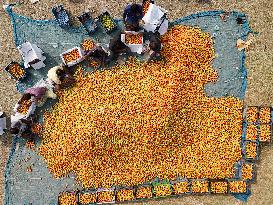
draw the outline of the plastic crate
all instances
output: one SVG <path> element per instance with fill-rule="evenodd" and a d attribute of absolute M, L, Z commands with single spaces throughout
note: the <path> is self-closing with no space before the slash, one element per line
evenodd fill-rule
<path fill-rule="evenodd" d="M 126 33 L 125 34 L 121 34 L 121 40 L 124 44 L 130 48 L 131 52 L 135 52 L 139 54 L 141 54 L 141 53 L 143 50 L 143 45 L 144 41 L 143 38 L 143 34 L 141 33 L 130 31 L 126 31 Z M 126 43 L 126 39 L 125 41 L 126 35 L 130 35 L 130 34 L 134 35 L 139 34 L 141 35 L 141 42 L 143 43 L 139 44 L 130 44 Z"/>
<path fill-rule="evenodd" d="M 259 139 L 259 125 L 257 124 L 246 124 L 245 131 L 244 129 L 245 133 L 244 132 L 245 139 L 243 140 L 256 141 Z"/>
<path fill-rule="evenodd" d="M 169 197 L 171 196 L 173 192 L 172 188 L 172 184 L 168 181 L 164 181 L 166 180 L 162 181 L 154 182 L 152 184 L 153 190 L 152 188 L 153 192 L 153 193 L 156 199 L 157 198 Z M 161 195 L 159 192 L 160 188 L 158 187 L 163 186 L 167 189 L 167 190 L 165 195 Z"/>
<path fill-rule="evenodd" d="M 11 77 L 17 81 L 19 81 L 23 80 L 26 76 L 26 72 L 25 69 L 18 63 L 13 61 L 7 65 L 4 69 L 4 71 L 6 71 Z M 21 76 L 23 77 L 17 78 L 14 74 L 13 75 L 9 69 L 13 66 L 18 66 L 18 68 L 22 69 L 24 73 L 25 74 Z"/>
<path fill-rule="evenodd" d="M 64 8 L 63 5 L 58 5 L 52 8 L 52 12 L 54 16 L 56 19 L 56 20 L 60 27 L 65 28 L 69 27 L 71 25 L 68 13 Z"/>
<path fill-rule="evenodd" d="M 120 187 L 116 188 L 116 200 L 118 203 L 127 202 L 132 202 L 136 201 L 135 192 L 136 190 L 132 187 Z M 127 198 L 123 196 L 124 192 L 127 192 L 127 190 L 130 196 Z"/>
<path fill-rule="evenodd" d="M 101 26 L 107 34 L 110 34 L 111 33 L 117 29 L 117 25 L 116 23 L 109 13 L 110 12 L 105 11 L 107 12 L 102 13 L 98 18 Z M 114 24 L 113 28 L 109 29 L 108 30 L 104 24 L 103 25 L 103 20 L 101 20 L 105 17 L 103 16 L 108 16 L 111 22 Z"/>
<path fill-rule="evenodd" d="M 84 39 L 81 44 L 82 52 L 83 50 L 84 55 L 88 55 L 89 54 L 95 50 L 96 50 L 97 47 L 94 41 L 92 40 L 94 39 L 89 38 L 91 39 Z M 93 48 L 92 46 L 93 43 Z"/>
<path fill-rule="evenodd" d="M 259 158 L 259 142 L 253 141 L 244 141 L 243 144 L 243 150 L 242 148 L 244 159 L 248 161 L 257 161 Z M 251 157 L 247 155 L 248 149 L 249 151 L 249 146 L 251 146 L 252 144 L 255 149 L 254 145 L 255 146 L 256 144 L 256 150 L 255 148 L 256 154 L 256 156 L 254 157 L 251 156 Z"/>
<path fill-rule="evenodd" d="M 81 62 L 83 60 L 83 56 L 82 51 L 80 47 L 75 47 L 73 48 L 72 48 L 66 51 L 61 54 L 61 58 L 64 64 L 68 66 L 68 67 L 76 65 L 76 64 Z M 78 58 L 71 60 L 73 61 L 67 62 L 67 60 L 63 57 L 67 54 L 71 53 L 73 51 L 76 50 L 78 52 L 79 56 Z"/>
<path fill-rule="evenodd" d="M 79 192 L 78 193 L 78 205 L 94 205 L 96 204 L 98 199 L 97 198 L 97 191 L 95 190 L 83 190 Z M 84 194 L 88 194 L 93 195 L 95 196 L 95 200 L 93 201 L 90 200 L 90 201 L 86 200 L 86 202 L 88 201 L 88 203 L 83 202 L 85 201 L 81 201 L 84 199 L 81 199 L 81 196 L 84 196 Z"/>
<path fill-rule="evenodd" d="M 259 142 L 263 143 L 267 144 L 265 143 L 270 143 L 272 140 L 273 127 L 272 124 L 260 124 L 259 127 Z M 265 129 L 268 129 L 268 138 L 263 136 Z"/>
<path fill-rule="evenodd" d="M 213 180 L 209 180 L 210 192 L 212 194 L 228 194 L 228 181 L 226 180 L 220 180 L 214 179 L 216 180 L 211 179 Z"/>
<path fill-rule="evenodd" d="M 259 108 L 259 120 L 260 124 L 271 124 L 272 122 L 272 108 L 271 107 L 261 106 Z M 265 122 L 261 120 L 261 117 L 262 111 L 264 108 L 268 108 L 269 110 L 269 117 L 268 115 L 269 121 L 267 122 Z"/>
<path fill-rule="evenodd" d="M 126 33 L 121 35 L 121 41 L 125 43 L 127 45 L 133 46 L 134 45 L 138 46 L 143 44 L 144 42 L 143 38 L 143 34 L 142 33 L 132 32 L 126 31 Z M 128 36 L 129 35 L 140 35 L 141 39 L 141 43 L 137 44 L 133 44 L 129 43 L 126 42 L 126 36 Z"/>
<path fill-rule="evenodd" d="M 61 192 L 58 197 L 58 205 L 67 205 L 65 203 L 61 203 L 61 200 L 60 199 L 63 194 L 70 194 L 75 195 L 75 205 L 79 204 L 78 203 L 78 200 L 77 195 L 78 191 L 64 191 L 66 192 Z"/>
<path fill-rule="evenodd" d="M 245 106 L 243 114 L 244 121 L 248 123 L 258 123 L 259 115 L 259 107 L 257 106 Z M 250 116 L 250 110 L 253 110 L 253 115 Z M 250 117 L 252 118 L 254 119 L 250 119 Z M 255 113 L 257 114 L 254 114 Z M 255 115 L 257 116 L 254 116 Z M 254 117 L 251 117 L 252 116 Z"/>
<path fill-rule="evenodd" d="M 207 179 L 192 179 L 191 182 L 191 192 L 192 194 L 196 194 L 200 195 L 209 194 L 210 192 L 209 180 Z M 204 186 L 203 187 L 199 189 L 198 187 L 200 186 Z"/>
<path fill-rule="evenodd" d="M 250 192 L 249 185 L 250 184 L 246 181 L 242 180 L 236 180 L 232 179 L 228 181 L 228 187 L 229 191 L 227 191 L 231 194 L 246 194 Z M 245 188 L 245 190 L 241 191 L 235 188 L 232 187 L 236 187 L 236 183 L 238 186 L 238 184 L 242 184 Z"/>
<path fill-rule="evenodd" d="M 116 203 L 115 194 L 115 188 L 99 188 L 96 193 L 97 193 L 98 197 L 97 205 L 98 204 L 112 204 Z M 111 199 L 107 200 L 103 199 L 102 194 L 105 193 L 106 193 L 111 195 Z"/>
<path fill-rule="evenodd" d="M 256 181 L 256 170 L 257 172 L 256 168 L 256 164 L 250 162 L 246 162 L 242 164 L 240 171 L 240 177 L 243 181 L 244 180 L 248 182 L 251 182 L 252 183 Z M 245 172 L 245 168 L 248 168 L 244 166 L 246 165 L 247 166 L 252 166 L 252 172 L 251 170 L 252 174 L 252 177 L 249 179 L 243 178 L 244 174 L 243 172 Z"/>
<path fill-rule="evenodd" d="M 79 20 L 82 24 L 88 33 L 90 35 L 94 33 L 96 31 L 97 27 L 96 21 L 93 19 L 90 12 L 86 12 L 84 13 L 79 16 L 78 17 Z"/>
<path fill-rule="evenodd" d="M 174 195 L 178 195 L 191 194 L 191 182 L 187 179 L 178 179 L 174 181 L 171 181 L 172 187 L 173 187 L 173 191 Z"/>
<path fill-rule="evenodd" d="M 153 198 L 154 194 L 153 196 L 153 192 L 152 185 L 150 184 L 144 184 L 137 186 L 135 193 L 136 200 L 140 201 L 149 199 Z M 140 194 L 141 190 L 145 190 L 145 194 L 140 195 L 142 194 Z"/>

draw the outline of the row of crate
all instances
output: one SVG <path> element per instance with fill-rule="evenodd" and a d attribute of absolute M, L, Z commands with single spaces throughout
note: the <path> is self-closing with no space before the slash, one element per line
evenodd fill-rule
<path fill-rule="evenodd" d="M 98 20 L 101 26 L 107 34 L 111 33 L 112 32 L 117 28 L 117 24 L 116 23 L 109 13 L 110 12 L 105 11 L 100 15 L 97 18 L 93 19 L 91 14 L 90 11 L 86 11 L 77 17 L 84 27 L 89 34 L 91 34 L 96 31 L 97 26 L 97 22 Z M 69 13 L 64 7 L 61 3 L 60 5 L 57 5 L 52 8 L 52 12 L 59 26 L 65 29 L 71 27 L 72 23 Z"/>
<path fill-rule="evenodd" d="M 259 159 L 260 147 L 261 144 L 267 144 L 272 143 L 273 130 L 272 121 L 273 115 L 273 111 L 272 107 L 266 106 L 246 106 L 244 107 L 243 118 L 243 126 L 242 145 L 242 149 L 243 155 L 245 160 L 250 161 L 256 161 Z"/>
<path fill-rule="evenodd" d="M 243 114 L 244 120 L 244 122 L 252 124 L 271 124 L 273 116 L 272 107 L 266 106 L 246 106 L 245 105 Z"/>
<path fill-rule="evenodd" d="M 76 47 L 68 50 L 61 54 L 61 58 L 64 64 L 67 65 L 74 65 L 82 60 L 84 55 L 85 55 L 95 50 L 96 48 L 96 46 L 94 42 L 91 38 L 87 38 L 86 40 L 85 38 L 81 44 L 81 47 Z M 20 64 L 17 62 L 13 61 L 7 65 L 4 69 L 11 77 L 17 81 L 21 81 L 22 80 L 27 76 L 26 69 Z"/>
<path fill-rule="evenodd" d="M 250 163 L 245 163 L 246 167 L 242 168 L 242 172 L 248 172 L 246 173 L 241 173 L 242 179 L 213 180 L 199 179 L 201 180 L 192 180 L 182 179 L 174 181 L 159 181 L 141 185 L 136 187 L 123 187 L 104 189 L 91 190 L 87 190 L 71 192 L 64 192 L 60 193 L 58 200 L 59 205 L 76 205 L 96 204 L 115 203 L 119 203 L 131 201 L 140 201 L 155 198 L 177 196 L 185 194 L 238 194 L 249 193 L 250 183 L 254 177 L 254 165 Z"/>

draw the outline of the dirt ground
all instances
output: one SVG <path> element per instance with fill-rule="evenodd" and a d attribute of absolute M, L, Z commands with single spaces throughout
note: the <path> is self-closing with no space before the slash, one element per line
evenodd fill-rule
<path fill-rule="evenodd" d="M 224 0 L 220 1 L 198 0 L 156 0 L 156 4 L 160 5 L 169 11 L 169 18 L 174 19 L 194 13 L 206 10 L 211 10 L 222 9 L 228 11 L 235 10 L 243 12 L 249 16 L 250 24 L 253 30 L 259 32 L 255 37 L 255 40 L 247 50 L 247 60 L 246 64 L 248 71 L 248 83 L 245 102 L 249 105 L 269 105 L 273 106 L 273 57 L 272 53 L 273 47 L 272 35 L 273 27 L 273 0 Z M 31 4 L 29 0 L 19 0 L 20 6 L 16 7 L 14 11 L 26 16 L 36 19 L 45 19 L 52 18 L 51 9 L 53 5 L 61 3 L 71 12 L 71 15 L 76 16 L 88 8 L 96 16 L 102 11 L 106 9 L 120 19 L 124 6 L 133 1 L 125 0 L 121 0 L 117 1 L 111 0 L 89 1 L 85 0 L 41 0 L 35 4 Z M 251 186 L 252 195 L 246 205 L 273 205 L 273 194 L 271 190 L 273 186 L 273 179 L 272 175 L 273 171 L 273 146 L 262 147 L 260 160 L 257 165 L 258 169 L 256 183 Z M 0 2 L 0 55 L 2 56 L 0 60 L 0 67 L 3 67 L 12 60 L 19 60 L 20 56 L 14 45 L 11 23 L 9 17 L 2 8 L 2 4 L 15 3 L 17 0 L 4 0 Z M 157 204 L 184 205 L 224 205 L 234 205 L 245 204 L 238 201 L 233 197 L 224 195 L 217 196 L 212 195 L 206 196 L 189 196 L 142 203 L 153 205 Z M 15 81 L 11 80 L 4 71 L 0 71 L 0 111 L 3 111 L 10 115 L 13 107 L 20 96 L 15 88 Z M 11 136 L 5 135 L 0 137 L 0 157 L 1 161 L 0 170 L 0 202 L 4 197 L 4 173 L 6 162 L 11 144 Z"/>

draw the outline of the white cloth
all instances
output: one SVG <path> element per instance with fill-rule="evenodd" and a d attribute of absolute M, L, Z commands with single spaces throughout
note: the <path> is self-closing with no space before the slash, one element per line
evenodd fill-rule
<path fill-rule="evenodd" d="M 61 82 L 57 75 L 56 71 L 63 68 L 60 66 L 56 66 L 54 67 L 49 70 L 47 75 L 49 82 L 52 82 L 56 84 L 61 84 Z"/>
<path fill-rule="evenodd" d="M 24 115 L 20 113 L 16 112 L 16 114 L 15 115 L 11 115 L 11 128 L 15 128 L 14 127 L 18 121 L 19 122 L 21 119 L 25 119 L 25 115 Z"/>
<path fill-rule="evenodd" d="M 47 88 L 46 94 L 44 96 L 38 104 L 37 106 L 40 107 L 46 102 L 47 98 L 49 98 L 56 99 L 57 97 L 58 96 L 54 93 L 53 89 L 54 87 L 51 81 L 47 79 L 48 80 L 41 79 L 31 88 L 43 87 Z"/>
<path fill-rule="evenodd" d="M 0 135 L 3 135 L 4 133 L 4 129 L 6 129 L 6 117 L 0 117 Z M 0 116 L 3 115 L 3 112 L 0 112 Z"/>
<path fill-rule="evenodd" d="M 160 35 L 164 35 L 168 30 L 168 21 L 169 20 L 165 19 L 159 28 L 158 33 L 159 31 Z"/>
<path fill-rule="evenodd" d="M 46 79 L 45 81 L 43 78 L 41 79 L 33 86 L 34 88 L 41 87 L 45 87 L 49 89 L 51 88 L 52 90 L 54 87 L 50 80 Z"/>
<path fill-rule="evenodd" d="M 42 56 L 39 62 L 36 63 L 31 65 L 35 70 L 42 68 L 46 66 L 43 62 L 46 58 L 43 56 Z"/>
<path fill-rule="evenodd" d="M 54 92 L 53 90 L 54 86 L 53 87 L 52 80 L 51 82 L 48 78 L 47 80 L 42 79 L 39 81 L 33 86 L 34 88 L 39 87 L 45 87 L 47 88 L 46 97 L 54 99 L 58 98 L 57 97 L 57 96 Z"/>
<path fill-rule="evenodd" d="M 165 19 L 162 24 L 162 18 L 167 11 L 164 9 L 154 4 L 150 4 L 147 12 L 142 19 L 144 22 L 143 28 L 147 31 L 155 32 L 156 28 L 161 24 L 160 28 L 159 29 L 159 33 L 162 35 L 167 32 L 168 26 L 168 21 L 169 20 Z"/>
<path fill-rule="evenodd" d="M 142 19 L 145 23 L 149 23 L 154 24 L 159 22 L 159 20 L 163 17 L 164 13 L 163 9 L 160 8 L 162 7 L 157 6 L 154 4 L 150 4 L 148 10 Z"/>
<path fill-rule="evenodd" d="M 39 59 L 41 62 L 42 63 L 38 63 L 34 64 L 35 69 L 39 69 L 43 67 L 45 67 L 45 65 L 43 62 L 46 58 L 43 56 L 42 55 L 43 51 L 34 44 L 29 43 L 31 42 L 27 42 L 17 47 L 24 60 L 24 64 L 25 68 L 29 68 L 30 66 L 30 64 L 29 63 L 37 59 Z"/>
<path fill-rule="evenodd" d="M 25 116 L 19 113 L 15 113 L 17 114 L 11 116 L 11 128 L 14 128 L 17 123 L 22 119 L 27 119 L 24 117 Z M 20 136 L 25 130 L 27 126 L 24 123 L 20 122 L 21 127 L 20 125 L 18 136 Z"/>

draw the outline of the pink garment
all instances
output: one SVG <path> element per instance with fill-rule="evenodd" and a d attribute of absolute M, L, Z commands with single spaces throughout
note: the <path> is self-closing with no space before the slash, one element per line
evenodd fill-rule
<path fill-rule="evenodd" d="M 47 90 L 47 88 L 45 87 L 38 87 L 34 88 L 29 88 L 25 90 L 25 93 L 28 93 L 35 96 L 35 98 L 41 99 L 45 94 Z"/>

